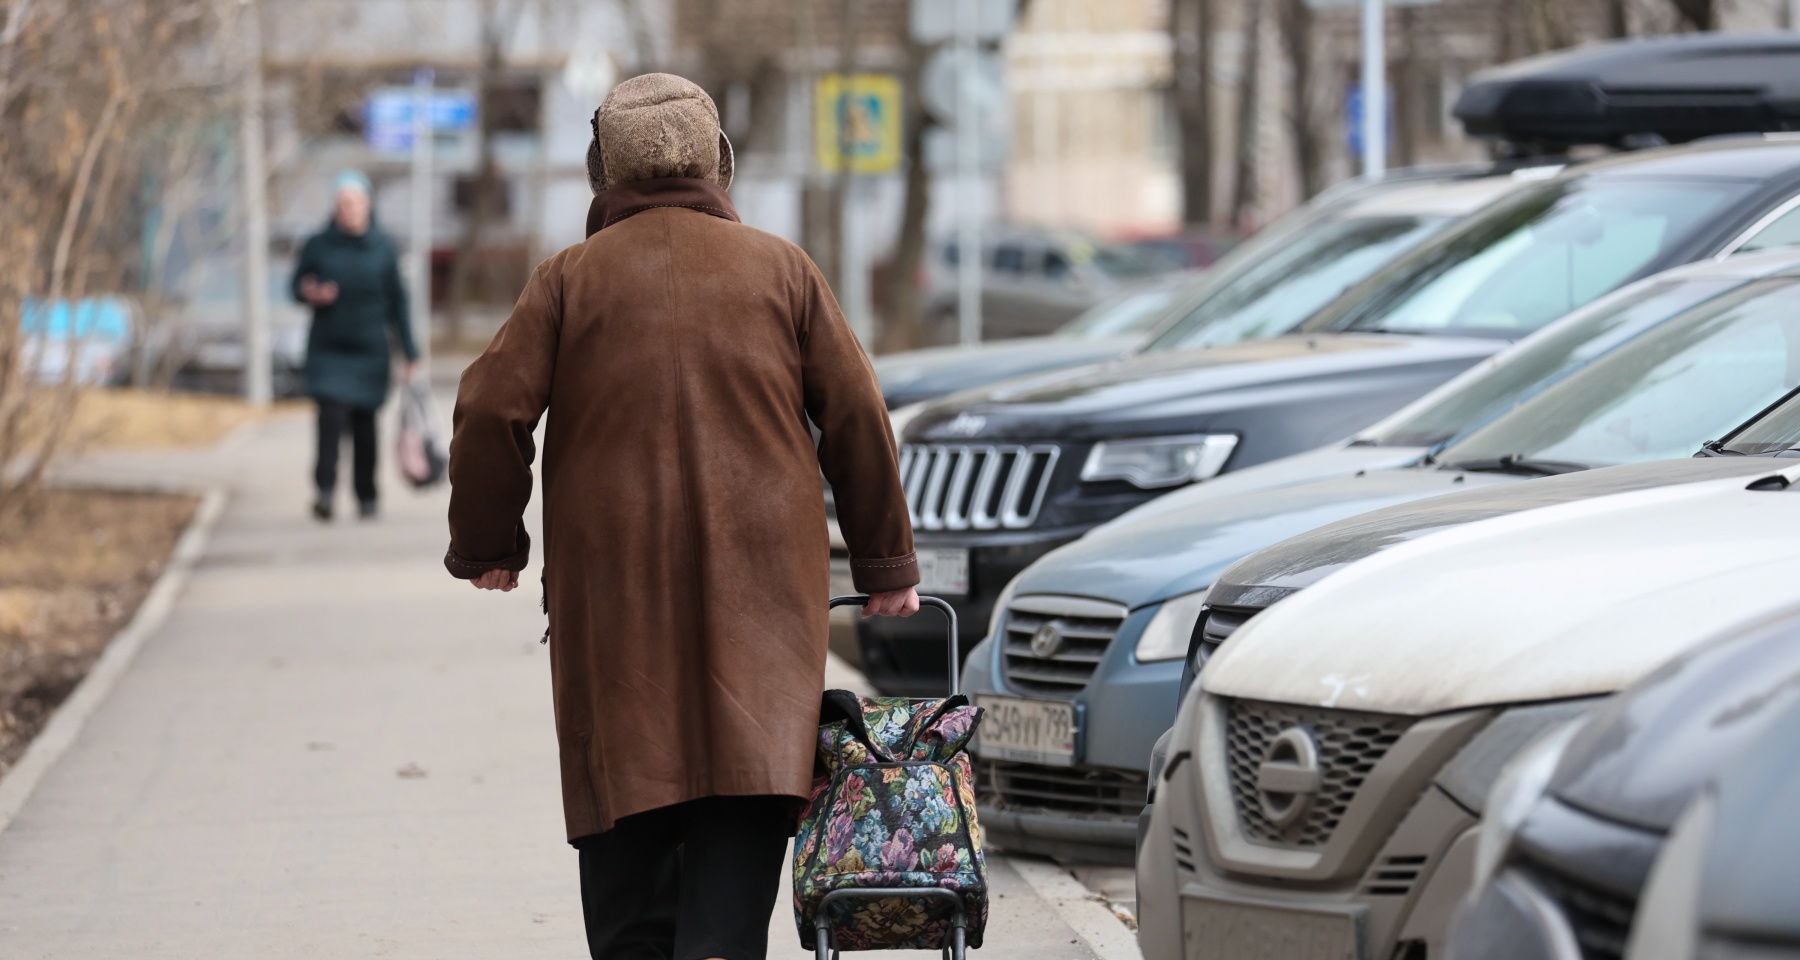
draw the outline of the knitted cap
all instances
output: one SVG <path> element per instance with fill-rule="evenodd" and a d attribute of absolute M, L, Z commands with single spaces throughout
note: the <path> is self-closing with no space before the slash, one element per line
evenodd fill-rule
<path fill-rule="evenodd" d="M 367 176 L 358 170 L 346 169 L 337 174 L 333 182 L 333 191 L 334 195 L 347 188 L 356 190 L 367 196 L 372 196 L 372 185 Z"/>
<path fill-rule="evenodd" d="M 630 78 L 615 87 L 595 113 L 588 160 L 590 186 L 597 192 L 619 184 L 654 178 L 685 177 L 709 179 L 728 189 L 732 180 L 733 159 L 729 143 L 720 128 L 715 102 L 696 84 L 672 74 L 656 73 Z"/>

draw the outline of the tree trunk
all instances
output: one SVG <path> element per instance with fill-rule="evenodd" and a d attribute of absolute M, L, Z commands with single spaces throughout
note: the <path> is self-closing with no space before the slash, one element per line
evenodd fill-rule
<path fill-rule="evenodd" d="M 1397 16 L 1399 56 L 1391 61 L 1393 99 L 1391 120 L 1394 140 L 1392 158 L 1393 165 L 1403 168 L 1418 164 L 1418 148 L 1421 137 L 1418 95 L 1420 85 L 1417 52 L 1420 47 L 1414 7 L 1401 7 L 1396 12 Z"/>
<path fill-rule="evenodd" d="M 906 168 L 901 226 L 888 279 L 887 311 L 877 343 L 882 352 L 910 349 L 924 344 L 919 313 L 917 275 L 926 250 L 925 224 L 930 204 L 931 177 L 924 163 L 924 141 L 930 118 L 922 104 L 919 92 L 923 63 L 929 51 L 919 44 L 909 42 L 906 46 L 902 101 L 904 132 L 903 151 Z"/>
<path fill-rule="evenodd" d="M 477 173 L 472 185 L 469 208 L 454 258 L 447 311 L 447 335 L 452 343 L 460 342 L 464 334 L 464 314 L 473 289 L 476 270 L 475 255 L 488 223 L 493 219 L 500 182 L 494 150 L 496 115 L 496 86 L 505 62 L 503 28 L 499 0 L 484 0 L 481 12 L 482 56 L 477 78 L 478 119 L 477 130 Z M 413 296 L 429 296 L 428 291 L 413 291 Z"/>
<path fill-rule="evenodd" d="M 1607 33 L 1608 37 L 1618 39 L 1625 38 L 1630 35 L 1628 9 L 1630 0 L 1605 0 L 1605 6 Z"/>
<path fill-rule="evenodd" d="M 1248 232 L 1253 209 L 1258 199 L 1260 80 L 1262 65 L 1261 50 L 1262 0 L 1244 0 L 1245 34 L 1238 86 L 1235 162 L 1232 203 L 1230 216 L 1233 226 L 1241 232 Z"/>
<path fill-rule="evenodd" d="M 1681 21 L 1681 27 L 1694 31 L 1709 31 L 1717 28 L 1716 0 L 1670 0 Z"/>
<path fill-rule="evenodd" d="M 1313 14 L 1306 0 L 1277 0 L 1276 11 L 1278 33 L 1291 73 L 1287 89 L 1287 119 L 1293 144 L 1303 198 L 1311 198 L 1323 189 L 1323 152 L 1314 105 L 1312 66 Z"/>
<path fill-rule="evenodd" d="M 1191 227 L 1207 226 L 1212 220 L 1213 143 L 1211 134 L 1212 0 L 1172 0 L 1170 24 L 1174 49 L 1174 96 L 1179 133 L 1180 177 L 1183 194 L 1183 222 Z"/>

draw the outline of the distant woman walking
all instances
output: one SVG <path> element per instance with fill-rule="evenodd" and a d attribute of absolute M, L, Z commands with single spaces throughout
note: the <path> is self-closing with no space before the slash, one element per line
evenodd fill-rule
<path fill-rule="evenodd" d="M 353 483 L 361 517 L 372 518 L 378 514 L 376 413 L 389 391 L 393 346 L 396 341 L 405 358 L 404 377 L 412 378 L 419 354 L 410 326 L 407 296 L 399 272 L 396 243 L 373 223 L 368 179 L 356 171 L 346 171 L 335 180 L 335 213 L 324 230 L 305 241 L 292 282 L 294 297 L 313 308 L 305 369 L 307 391 L 317 404 L 317 451 L 313 515 L 321 521 L 331 520 L 341 441 L 347 429 L 353 445 Z"/>

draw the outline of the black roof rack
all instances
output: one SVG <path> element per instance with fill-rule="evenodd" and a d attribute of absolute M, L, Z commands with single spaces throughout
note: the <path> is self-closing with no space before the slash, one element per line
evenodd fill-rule
<path fill-rule="evenodd" d="M 1521 153 L 1559 152 L 1579 143 L 1623 147 L 1656 146 L 1724 135 L 1800 130 L 1800 33 L 1707 33 L 1608 42 L 1524 59 L 1475 75 L 1452 110 L 1470 135 L 1498 141 Z"/>

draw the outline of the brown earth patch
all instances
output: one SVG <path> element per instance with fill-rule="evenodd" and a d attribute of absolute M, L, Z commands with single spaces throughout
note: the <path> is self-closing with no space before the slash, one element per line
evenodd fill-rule
<path fill-rule="evenodd" d="M 192 496 L 47 489 L 24 504 L 18 516 L 0 525 L 0 775 L 10 769 L 58 705 L 71 693 L 113 635 L 127 623 L 163 569 L 198 501 Z"/>

